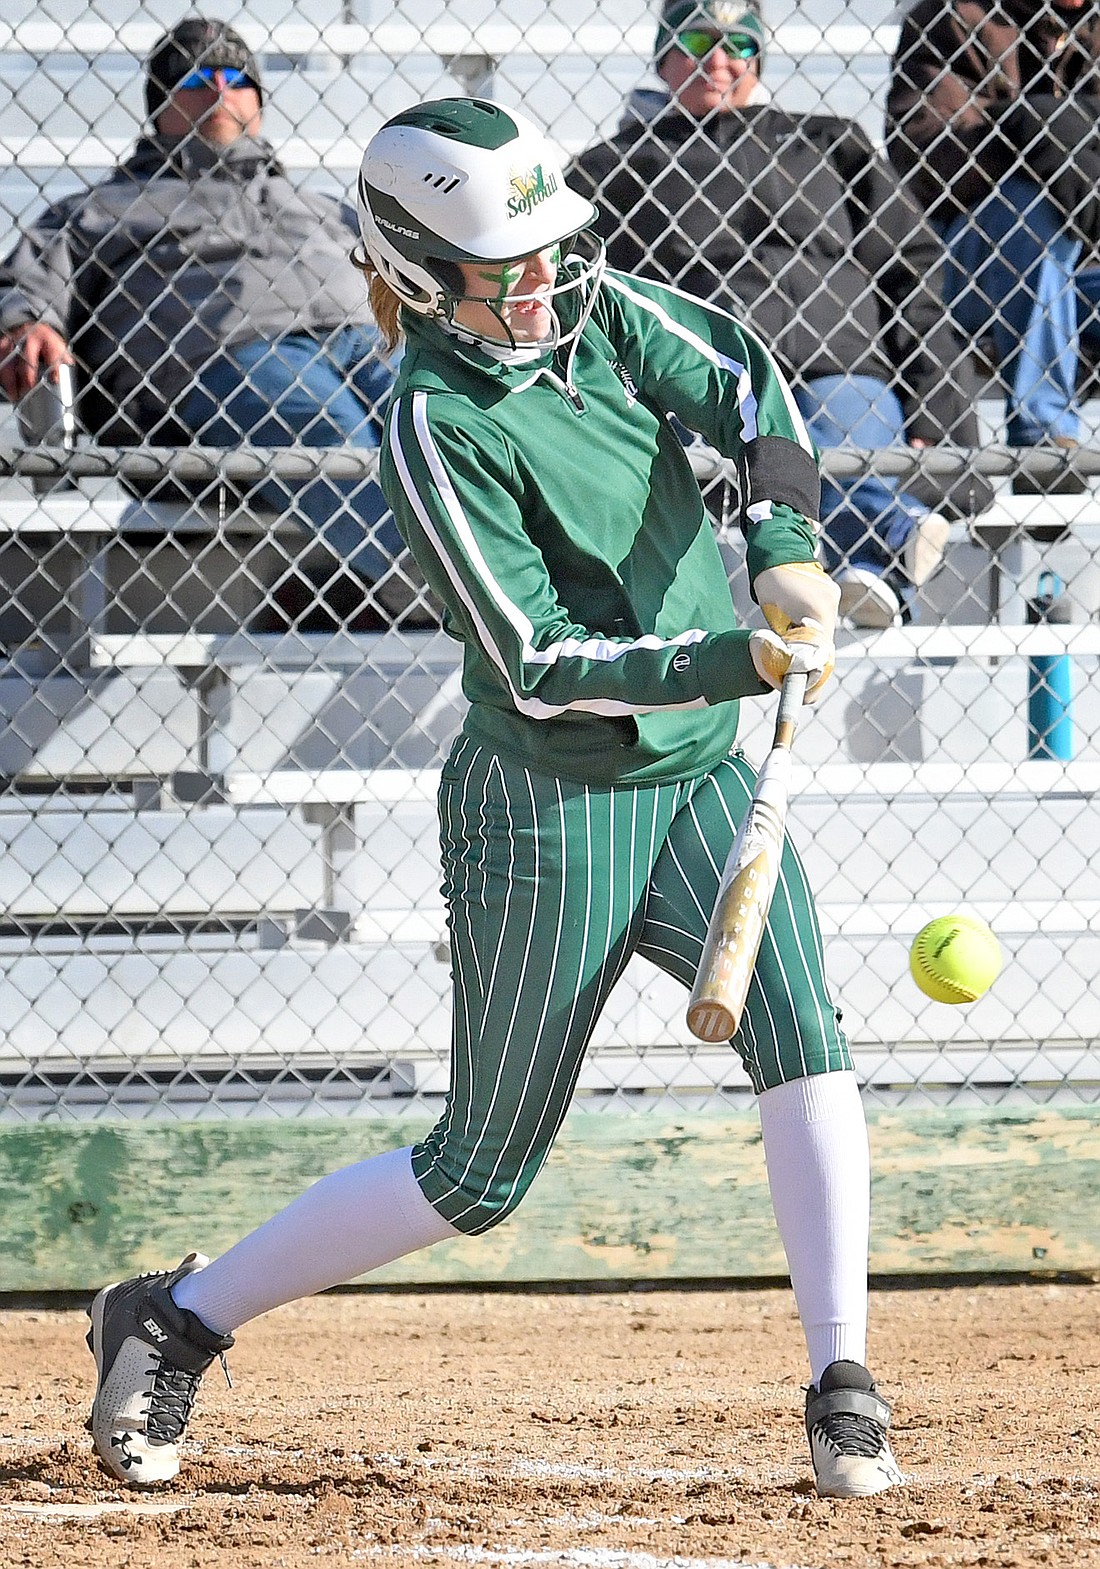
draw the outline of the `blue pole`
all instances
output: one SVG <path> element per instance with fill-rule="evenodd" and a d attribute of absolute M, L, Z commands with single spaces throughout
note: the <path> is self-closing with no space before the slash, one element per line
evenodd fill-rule
<path fill-rule="evenodd" d="M 1057 653 L 1046 655 L 1033 655 L 1028 661 L 1028 759 L 1071 760 L 1073 756 L 1072 687 L 1072 668 L 1069 653 Z M 1064 624 L 1070 622 L 1070 608 L 1062 596 L 1063 586 L 1061 579 L 1052 572 L 1044 571 L 1039 574 L 1037 598 L 1029 603 L 1027 619 L 1030 624 Z"/>

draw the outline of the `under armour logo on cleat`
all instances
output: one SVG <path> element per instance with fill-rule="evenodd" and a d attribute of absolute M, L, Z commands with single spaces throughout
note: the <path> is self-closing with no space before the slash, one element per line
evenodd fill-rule
<path fill-rule="evenodd" d="M 142 1463 L 141 1456 L 132 1454 L 129 1448 L 130 1434 L 116 1435 L 112 1434 L 111 1439 L 111 1447 L 121 1451 L 117 1458 L 120 1465 L 127 1470 L 133 1467 L 140 1467 Z"/>

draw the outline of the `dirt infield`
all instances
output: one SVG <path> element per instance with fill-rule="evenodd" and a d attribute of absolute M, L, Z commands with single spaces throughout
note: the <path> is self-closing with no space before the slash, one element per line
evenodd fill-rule
<path fill-rule="evenodd" d="M 613 1293 L 340 1293 L 284 1309 L 244 1329 L 231 1356 L 232 1391 L 215 1366 L 205 1381 L 186 1467 L 176 1485 L 147 1497 L 115 1487 L 94 1465 L 83 1424 L 91 1385 L 80 1311 L 0 1310 L 0 1555 L 5 1566 L 176 1569 L 314 1569 L 318 1564 L 559 1565 L 590 1569 L 765 1565 L 819 1569 L 922 1565 L 1100 1566 L 1100 1289 L 1084 1285 L 1032 1283 L 875 1292 L 871 1359 L 896 1407 L 896 1451 L 909 1485 L 875 1500 L 843 1504 L 813 1495 L 801 1422 L 802 1341 L 787 1290 L 636 1291 Z"/>

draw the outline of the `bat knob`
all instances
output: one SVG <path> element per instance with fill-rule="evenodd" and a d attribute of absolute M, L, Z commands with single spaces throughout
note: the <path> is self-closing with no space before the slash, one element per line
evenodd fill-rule
<path fill-rule="evenodd" d="M 693 1035 L 701 1041 L 718 1044 L 728 1042 L 736 1031 L 736 1021 L 728 1008 L 709 1000 L 690 1004 L 687 1013 L 687 1023 Z"/>

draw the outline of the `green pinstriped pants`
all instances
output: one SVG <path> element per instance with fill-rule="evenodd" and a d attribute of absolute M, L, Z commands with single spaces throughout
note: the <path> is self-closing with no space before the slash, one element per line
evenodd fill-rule
<path fill-rule="evenodd" d="M 604 789 L 536 773 L 462 736 L 443 771 L 439 795 L 444 891 L 448 907 L 455 992 L 450 1090 L 443 1115 L 427 1139 L 413 1150 L 413 1168 L 427 1198 L 458 1230 L 476 1235 L 511 1213 L 539 1171 L 566 1113 L 590 1036 L 612 988 L 636 952 L 691 988 L 722 866 L 751 795 L 754 773 L 744 758 L 733 755 L 693 781 Z M 825 979 L 820 932 L 802 865 L 789 841 L 740 1031 L 733 1042 L 757 1091 L 809 1074 L 851 1068 L 851 1059 Z"/>

